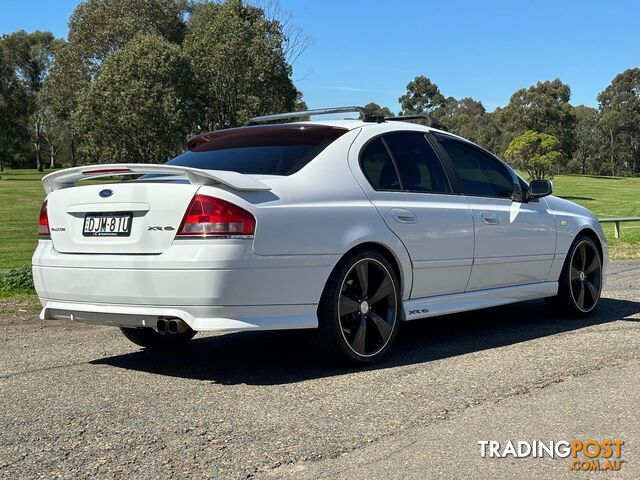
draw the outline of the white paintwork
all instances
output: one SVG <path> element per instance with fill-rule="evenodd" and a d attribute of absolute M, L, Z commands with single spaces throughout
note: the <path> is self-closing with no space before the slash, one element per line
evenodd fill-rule
<path fill-rule="evenodd" d="M 155 327 L 158 318 L 169 317 L 180 318 L 192 328 L 197 331 L 279 330 L 284 329 L 304 329 L 317 327 L 316 307 L 312 305 L 262 306 L 214 306 L 204 307 L 200 306 L 160 307 L 145 305 L 90 304 L 43 299 L 45 306 L 39 315 L 42 320 L 56 320 L 67 319 L 87 323 L 117 326 L 142 327 Z"/>
<path fill-rule="evenodd" d="M 546 280 L 555 254 L 556 234 L 555 218 L 547 212 L 546 202 L 542 199 L 525 203 L 515 202 L 510 199 L 467 196 L 467 200 L 472 212 L 475 226 L 475 243 L 474 266 L 467 289 L 471 291 L 506 286 L 533 283 Z"/>
<path fill-rule="evenodd" d="M 405 320 L 412 320 L 491 307 L 551 296 L 557 294 L 558 282 L 545 281 L 531 284 L 490 289 L 418 299 L 414 299 L 403 302 Z"/>
<path fill-rule="evenodd" d="M 365 243 L 374 243 L 385 249 L 398 265 L 405 319 L 420 318 L 554 295 L 567 250 L 580 230 L 589 228 L 599 236 L 607 260 L 607 244 L 597 219 L 583 207 L 552 196 L 530 203 L 452 195 L 374 191 L 360 170 L 358 156 L 363 145 L 373 137 L 389 131 L 430 131 L 427 127 L 403 122 L 367 123 L 352 121 L 318 122 L 350 129 L 301 170 L 287 177 L 253 175 L 154 165 L 104 165 L 63 170 L 45 177 L 52 240 L 41 239 L 33 257 L 34 282 L 43 306 L 42 319 L 67 318 L 90 323 L 153 326 L 158 317 L 179 317 L 196 330 L 222 330 L 312 328 L 317 326 L 316 312 L 322 291 L 333 268 L 346 252 Z M 174 235 L 195 192 L 230 201 L 252 213 L 257 220 L 254 238 L 177 239 Z M 80 233 L 85 212 L 129 211 L 134 213 L 131 238 L 86 238 Z M 72 186 L 88 170 L 122 167 L 141 173 L 170 173 L 181 181 L 174 183 L 127 182 L 104 185 Z M 479 215 L 484 211 L 492 211 L 499 219 L 498 225 L 483 224 Z M 97 194 L 106 187 L 114 191 L 113 196 L 103 199 Z M 170 227 L 175 230 L 149 231 L 150 226 Z"/>

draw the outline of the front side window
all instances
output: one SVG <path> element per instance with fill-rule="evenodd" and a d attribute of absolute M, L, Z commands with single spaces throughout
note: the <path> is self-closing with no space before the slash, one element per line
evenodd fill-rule
<path fill-rule="evenodd" d="M 507 168 L 491 156 L 465 143 L 443 135 L 436 135 L 436 137 L 452 161 L 462 184 L 462 190 L 465 195 L 510 198 L 514 190 L 513 180 Z"/>

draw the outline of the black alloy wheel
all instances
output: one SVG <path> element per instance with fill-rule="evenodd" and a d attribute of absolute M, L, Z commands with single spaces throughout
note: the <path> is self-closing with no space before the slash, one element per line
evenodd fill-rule
<path fill-rule="evenodd" d="M 388 258 L 375 250 L 363 250 L 347 254 L 337 265 L 328 280 L 323 293 L 318 310 L 319 327 L 317 337 L 326 353 L 336 361 L 360 364 L 372 364 L 382 357 L 391 347 L 395 339 L 400 321 L 400 290 L 397 275 Z"/>
<path fill-rule="evenodd" d="M 376 355 L 385 347 L 391 337 L 397 317 L 397 295 L 390 273 L 384 265 L 375 259 L 365 258 L 354 264 L 348 272 L 343 281 L 339 299 L 338 313 L 342 335 L 349 346 L 356 354 L 364 357 Z"/>
<path fill-rule="evenodd" d="M 587 313 L 594 309 L 599 299 L 602 285 L 602 267 L 599 253 L 593 242 L 587 240 L 583 240 L 576 245 L 570 263 L 570 288 L 573 300 L 580 311 Z"/>

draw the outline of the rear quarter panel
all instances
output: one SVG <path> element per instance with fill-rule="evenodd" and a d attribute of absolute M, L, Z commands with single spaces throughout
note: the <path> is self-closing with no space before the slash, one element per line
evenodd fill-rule
<path fill-rule="evenodd" d="M 335 141 L 299 172 L 285 177 L 258 177 L 272 188 L 270 192 L 238 192 L 216 187 L 201 187 L 200 193 L 211 193 L 238 204 L 256 216 L 256 227 L 253 249 L 258 256 L 269 256 L 324 255 L 332 261 L 332 268 L 343 255 L 354 247 L 366 242 L 378 243 L 392 252 L 401 270 L 404 298 L 408 297 L 411 286 L 411 262 L 403 244 L 388 228 L 355 179 L 348 165 L 348 151 L 361 129 L 353 129 Z"/>

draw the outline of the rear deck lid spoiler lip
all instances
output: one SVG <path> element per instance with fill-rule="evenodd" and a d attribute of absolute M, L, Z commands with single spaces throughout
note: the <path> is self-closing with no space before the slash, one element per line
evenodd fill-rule
<path fill-rule="evenodd" d="M 172 165 L 154 164 L 102 164 L 70 168 L 57 171 L 44 176 L 42 180 L 44 190 L 48 194 L 54 191 L 75 186 L 76 182 L 81 179 L 142 174 L 157 174 L 186 176 L 190 183 L 194 185 L 212 185 L 223 184 L 235 190 L 244 191 L 270 191 L 271 187 L 260 181 L 248 175 L 231 171 L 209 170 Z"/>

